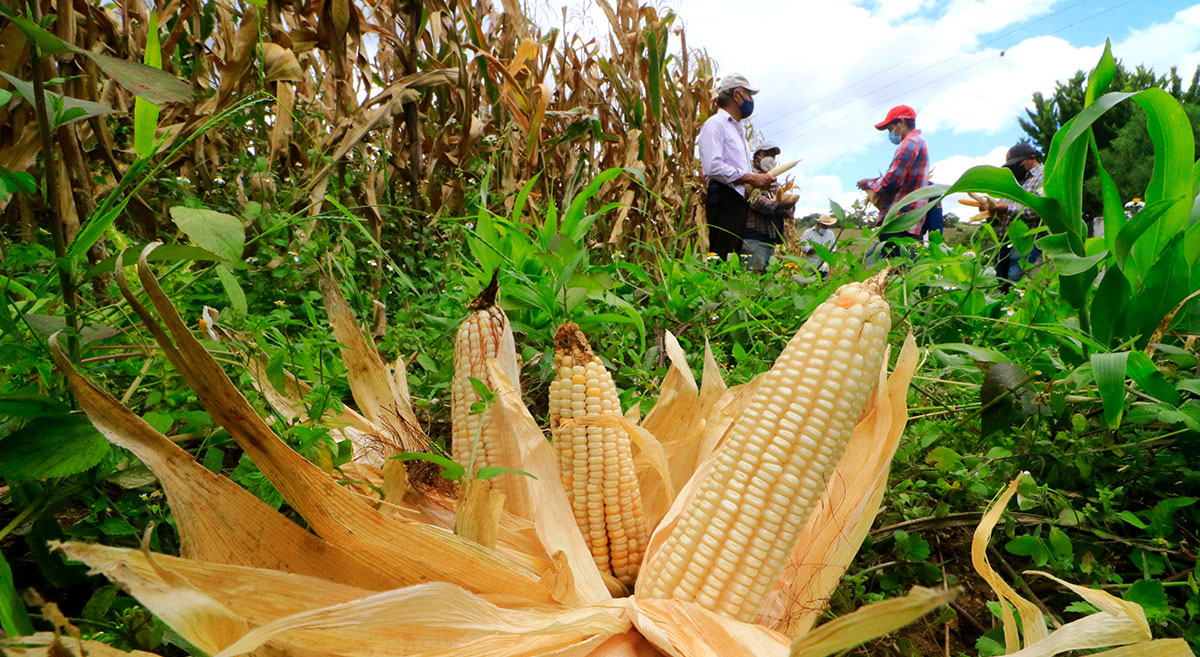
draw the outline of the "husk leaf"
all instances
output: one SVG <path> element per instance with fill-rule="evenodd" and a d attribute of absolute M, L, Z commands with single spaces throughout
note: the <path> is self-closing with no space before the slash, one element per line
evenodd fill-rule
<path fill-rule="evenodd" d="M 130 304 L 154 334 L 161 347 L 216 422 L 226 429 L 289 503 L 307 521 L 315 532 L 327 541 L 360 554 L 375 562 L 378 570 L 385 571 L 407 583 L 445 580 L 480 592 L 509 593 L 535 601 L 550 601 L 549 591 L 539 584 L 536 575 L 501 555 L 436 527 L 389 518 L 360 500 L 290 448 L 262 420 L 203 346 L 194 338 L 158 284 L 145 258 L 158 245 L 152 244 L 144 249 L 137 268 L 143 287 L 172 335 L 168 338 L 147 310 L 123 283 L 122 290 Z"/>
<path fill-rule="evenodd" d="M 402 579 L 389 572 L 379 570 L 364 556 L 328 543 L 308 532 L 229 479 L 215 474 L 195 461 L 188 453 L 152 428 L 143 420 L 78 374 L 55 338 L 50 339 L 51 352 L 73 395 L 93 424 L 109 441 L 134 453 L 161 481 L 180 535 L 181 553 L 194 559 L 269 569 L 333 579 L 339 582 L 376 590 L 402 584 Z"/>
<path fill-rule="evenodd" d="M 922 587 L 914 587 L 906 596 L 866 605 L 849 614 L 836 618 L 792 642 L 789 657 L 821 657 L 849 649 L 866 642 L 893 632 L 913 622 L 930 611 L 947 604 L 957 595 L 957 590 L 934 590 Z"/>
<path fill-rule="evenodd" d="M 1022 630 L 1026 644 L 1032 644 L 1046 637 L 1048 632 L 1043 614 L 1035 605 L 1022 597 L 990 567 L 986 551 L 993 530 L 1011 497 L 1016 493 L 1018 485 L 1026 475 L 1022 474 L 1012 481 L 1006 490 L 996 499 L 985 513 L 974 533 L 971 552 L 973 564 L 976 570 L 998 596 L 1007 652 L 1012 653 L 1020 649 L 1020 639 L 1010 602 L 1016 608 L 1022 621 Z"/>
<path fill-rule="evenodd" d="M 633 623 L 651 643 L 664 652 L 681 657 L 720 657 L 726 655 L 753 655 L 757 657 L 782 657 L 788 653 L 788 638 L 763 626 L 738 621 L 708 610 L 694 603 L 670 599 L 634 599 L 632 603 L 634 611 Z"/>
<path fill-rule="evenodd" d="M 561 600 L 569 605 L 597 603 L 612 598 L 578 528 L 558 472 L 559 464 L 552 448 L 496 359 L 488 359 L 487 364 L 490 380 L 496 394 L 496 400 L 489 408 L 501 433 L 515 437 L 519 444 L 521 469 L 534 477 L 515 476 L 513 480 L 526 489 L 525 494 L 532 502 L 534 528 L 547 554 L 562 553 L 570 567 L 572 578 L 572 600 Z"/>

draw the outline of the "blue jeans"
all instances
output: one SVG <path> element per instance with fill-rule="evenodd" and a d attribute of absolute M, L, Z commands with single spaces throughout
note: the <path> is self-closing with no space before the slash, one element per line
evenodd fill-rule
<path fill-rule="evenodd" d="M 756 231 L 748 230 L 744 239 L 741 251 L 742 255 L 746 257 L 746 269 L 756 273 L 764 273 L 774 253 L 775 244 L 764 240 L 770 239 Z"/>
<path fill-rule="evenodd" d="M 1027 255 L 1022 255 L 1015 247 L 1010 250 L 1008 259 L 1007 276 L 1005 276 L 1009 281 L 1016 282 L 1020 280 L 1026 271 L 1039 262 L 1042 252 L 1037 246 L 1033 246 L 1031 252 Z M 1028 266 L 1024 265 L 1027 261 Z"/>

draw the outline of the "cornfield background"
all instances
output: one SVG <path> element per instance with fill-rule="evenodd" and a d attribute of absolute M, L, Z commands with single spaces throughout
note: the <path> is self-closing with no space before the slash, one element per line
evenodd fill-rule
<path fill-rule="evenodd" d="M 601 220 L 597 234 L 620 246 L 636 241 L 667 243 L 703 224 L 699 209 L 700 179 L 691 161 L 696 130 L 710 110 L 714 67 L 704 52 L 691 48 L 674 14 L 629 0 L 599 1 L 609 22 L 607 34 L 594 37 L 569 27 L 565 7 L 562 27 L 539 28 L 515 0 L 385 2 L 181 0 L 147 6 L 143 3 L 40 2 L 31 17 L 63 41 L 98 55 L 150 63 L 188 82 L 186 87 L 155 78 L 132 90 L 91 58 L 72 51 L 39 63 L 48 91 L 64 95 L 71 116 L 61 116 L 52 138 L 59 205 L 68 243 L 107 196 L 123 189 L 122 182 L 139 160 L 133 133 L 139 111 L 134 91 L 157 101 L 157 137 L 165 139 L 162 165 L 202 189 L 230 189 L 239 201 L 286 207 L 319 221 L 330 197 L 362 214 L 377 238 L 384 232 L 383 206 L 408 208 L 393 229 L 402 237 L 432 216 L 458 216 L 470 202 L 464 194 L 515 189 L 536 175 L 530 201 L 569 198 L 600 171 L 619 166 L 626 174 L 606 183 L 594 200 L 598 207 L 619 201 L 624 207 Z M 9 172 L 32 172 L 42 149 L 34 108 L 26 101 L 0 106 L 0 165 Z M 157 181 L 138 188 L 115 225 L 123 232 L 147 240 L 161 234 L 164 214 L 153 208 Z M 29 194 L 0 202 L 0 220 L 31 242 L 52 212 Z M 34 64 L 19 25 L 0 19 L 0 69 L 21 80 L 32 80 Z M 308 195 L 277 196 L 278 180 L 293 182 Z M 19 1 L 4 2 L 12 15 L 27 13 Z M 102 240 L 92 254 L 93 263 L 104 256 Z M 13 90 L 13 82 L 4 79 L 0 90 Z"/>

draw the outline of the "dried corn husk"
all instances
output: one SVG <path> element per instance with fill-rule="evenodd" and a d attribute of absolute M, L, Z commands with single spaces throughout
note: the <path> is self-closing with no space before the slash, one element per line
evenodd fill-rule
<path fill-rule="evenodd" d="M 1143 609 L 1140 605 L 1116 597 L 1104 591 L 1072 584 L 1044 572 L 1032 571 L 1027 572 L 1048 577 L 1066 587 L 1097 608 L 1098 612 L 1066 624 L 1052 632 L 1048 632 L 1044 617 L 1037 607 L 1020 596 L 992 570 L 987 561 L 986 550 L 993 529 L 1007 504 L 1027 474 L 1017 477 L 992 504 L 977 529 L 972 544 L 972 556 L 977 570 L 999 596 L 1006 644 L 1006 655 L 1013 657 L 1051 657 L 1065 652 L 1131 644 L 1124 647 L 1095 654 L 1110 657 L 1154 656 L 1159 657 L 1186 657 L 1192 654 L 1186 643 L 1180 640 L 1154 640 Z M 1019 633 L 1010 605 L 1016 608 L 1022 620 Z"/>

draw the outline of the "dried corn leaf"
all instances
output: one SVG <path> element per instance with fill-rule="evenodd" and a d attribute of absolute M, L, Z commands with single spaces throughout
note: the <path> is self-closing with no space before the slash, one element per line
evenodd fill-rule
<path fill-rule="evenodd" d="M 629 629 L 630 622 L 624 609 L 616 606 L 569 609 L 506 610 L 459 587 L 442 583 L 428 583 L 373 595 L 362 599 L 298 613 L 255 628 L 215 657 L 229 657 L 251 651 L 271 640 L 286 640 L 312 649 L 325 650 L 349 657 L 386 657 L 398 654 L 430 654 L 472 644 L 475 650 L 471 654 L 484 654 L 490 640 L 499 640 L 505 649 L 490 654 L 510 654 L 512 636 L 542 635 L 550 640 L 539 645 L 543 652 L 573 645 L 583 637 L 599 637 L 603 640 Z"/>
<path fill-rule="evenodd" d="M 614 635 L 590 652 L 586 653 L 587 657 L 661 657 L 665 654 L 657 649 L 642 635 L 638 632 L 631 631 L 625 633 Z"/>
<path fill-rule="evenodd" d="M 907 389 L 918 362 L 916 343 L 911 333 L 906 339 L 891 376 L 886 375 L 888 358 L 884 359 L 875 393 L 862 420 L 856 425 L 822 498 L 802 531 L 782 576 L 765 605 L 758 621 L 791 637 L 803 636 L 815 624 L 827 601 L 861 546 L 880 507 L 891 463 L 907 421 Z"/>
<path fill-rule="evenodd" d="M 158 554 L 152 556 L 158 565 L 179 575 L 204 594 L 253 624 L 269 623 L 301 611 L 310 610 L 367 597 L 377 591 L 332 582 L 325 579 L 267 569 L 216 563 Z M 62 551 L 68 559 L 87 564 L 92 571 L 124 584 L 160 580 L 144 551 L 77 542 L 52 542 L 50 547 Z"/>
<path fill-rule="evenodd" d="M 414 412 L 395 388 L 395 381 L 389 374 L 373 345 L 364 335 L 353 312 L 345 300 L 337 283 L 329 273 L 320 278 L 320 287 L 336 340 L 342 345 L 341 352 L 352 394 L 359 409 L 368 420 L 383 430 L 378 443 L 372 451 L 377 465 L 393 453 L 421 451 L 428 447 L 428 439 L 418 425 Z"/>
<path fill-rule="evenodd" d="M 781 634 L 758 625 L 737 621 L 708 610 L 694 603 L 670 599 L 635 599 L 633 603 L 634 613 L 633 621 L 640 631 L 651 643 L 664 652 L 682 657 L 719 657 L 725 655 L 752 655 L 756 657 L 781 657 L 788 654 L 789 639 Z"/>
<path fill-rule="evenodd" d="M 149 312 L 123 283 L 122 292 L 216 422 L 227 430 L 294 509 L 304 517 L 316 533 L 335 545 L 344 547 L 374 561 L 378 569 L 413 584 L 431 580 L 451 582 L 481 592 L 508 593 L 535 601 L 550 601 L 549 591 L 537 582 L 536 576 L 509 558 L 454 535 L 442 529 L 388 518 L 328 477 L 324 472 L 295 452 L 268 428 L 212 357 L 192 335 L 157 282 L 145 258 L 156 245 L 152 244 L 144 250 L 138 265 L 140 281 L 176 342 L 167 337 Z"/>
<path fill-rule="evenodd" d="M 991 568 L 986 552 L 992 531 L 1021 481 L 1027 474 L 1022 474 L 1012 481 L 1006 490 L 993 501 L 974 533 L 971 552 L 974 568 L 996 593 L 999 599 L 1007 653 L 1016 652 L 1020 647 L 1020 639 L 1012 609 L 1014 606 L 1022 619 L 1022 633 L 1027 644 L 1032 644 L 1046 637 L 1048 632 L 1043 614 L 1034 604 L 1023 598 Z"/>
<path fill-rule="evenodd" d="M 0 639 L 0 653 L 10 657 L 159 657 L 151 653 L 140 651 L 123 651 L 98 641 L 86 640 L 82 641 L 65 637 L 59 637 L 49 632 L 40 632 L 32 635 Z"/>
<path fill-rule="evenodd" d="M 552 555 L 562 552 L 569 564 L 573 581 L 572 600 L 564 601 L 569 604 L 593 604 L 611 597 L 587 546 L 577 527 L 571 507 L 561 483 L 557 456 L 496 359 L 487 359 L 488 372 L 497 400 L 489 407 L 500 433 L 515 437 L 519 443 L 521 468 L 534 477 L 516 477 L 520 485 L 525 487 L 527 497 L 533 501 L 533 521 L 536 532 L 546 552 Z"/>
<path fill-rule="evenodd" d="M 1010 654 L 1014 657 L 1048 657 L 1070 651 L 1100 648 L 1119 645 L 1149 642 L 1152 636 L 1143 608 L 1136 603 L 1123 600 L 1103 591 L 1072 584 L 1044 572 L 1030 571 L 1047 577 L 1065 586 L 1099 609 L 1100 611 L 1062 626 L 1037 642 L 1026 641 L 1026 648 Z"/>
<path fill-rule="evenodd" d="M 895 631 L 913 622 L 930 611 L 947 604 L 957 595 L 957 590 L 943 590 L 939 591 L 915 586 L 906 596 L 867 605 L 827 623 L 793 642 L 791 646 L 790 657 L 821 657 L 840 652 Z"/>
<path fill-rule="evenodd" d="M 1160 639 L 1091 654 L 1091 657 L 1196 657 L 1185 639 Z"/>
<path fill-rule="evenodd" d="M 238 565 L 282 570 L 287 572 L 328 578 L 374 590 L 399 585 L 402 579 L 380 571 L 364 557 L 328 543 L 306 531 L 227 478 L 214 474 L 195 461 L 188 453 L 159 433 L 109 395 L 101 391 L 77 373 L 54 337 L 49 343 L 56 363 L 65 375 L 73 395 L 95 426 L 109 441 L 134 453 L 162 481 L 180 536 L 182 553 L 192 558 Z"/>

